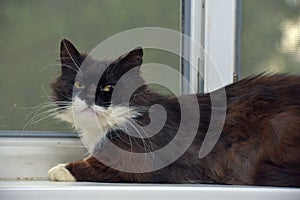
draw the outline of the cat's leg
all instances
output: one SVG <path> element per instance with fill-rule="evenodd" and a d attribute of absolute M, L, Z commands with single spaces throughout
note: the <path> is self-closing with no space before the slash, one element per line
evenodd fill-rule
<path fill-rule="evenodd" d="M 299 162 L 297 163 L 281 163 L 281 165 L 276 165 L 269 163 L 262 163 L 257 167 L 256 168 L 255 173 L 253 179 L 253 185 L 276 186 L 277 186 L 300 187 L 300 164 Z"/>
<path fill-rule="evenodd" d="M 67 164 L 60 164 L 50 169 L 48 173 L 49 179 L 55 181 L 64 181 L 68 182 L 77 181 L 81 181 L 104 182 L 120 182 L 124 179 L 121 178 L 123 173 L 106 166 L 100 162 L 95 158 L 91 156 L 85 159 Z"/>
<path fill-rule="evenodd" d="M 48 176 L 50 180 L 55 181 L 56 181 L 73 182 L 77 180 L 75 178 L 66 167 L 67 164 L 60 164 L 52 168 L 48 171 Z"/>
<path fill-rule="evenodd" d="M 48 174 L 50 180 L 57 181 L 78 181 L 99 182 L 103 182 L 118 183 L 122 182 L 133 183 L 155 183 L 168 182 L 167 175 L 165 176 L 163 175 L 167 173 L 160 173 L 160 171 L 149 173 L 130 173 L 119 171 L 107 166 L 100 162 L 99 162 L 95 157 L 91 156 L 85 159 L 67 164 L 61 164 L 56 166 L 49 170 Z"/>

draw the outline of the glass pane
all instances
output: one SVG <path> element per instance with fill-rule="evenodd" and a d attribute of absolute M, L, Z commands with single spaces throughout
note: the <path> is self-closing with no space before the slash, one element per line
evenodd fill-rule
<path fill-rule="evenodd" d="M 244 0 L 242 3 L 242 33 L 241 56 L 241 65 L 240 72 L 242 78 L 252 74 L 256 74 L 264 72 L 273 73 L 279 72 L 300 74 L 300 0 Z"/>
<path fill-rule="evenodd" d="M 47 114 L 39 114 L 46 109 L 37 109 L 32 114 L 33 108 L 48 101 L 50 93 L 49 86 L 61 69 L 58 62 L 59 54 L 59 43 L 62 38 L 68 38 L 82 51 L 88 52 L 102 41 L 113 35 L 126 30 L 139 27 L 163 27 L 180 31 L 180 0 L 102 0 L 47 0 L 40 1 L 24 0 L 0 0 L 0 21 L 1 25 L 0 36 L 0 65 L 1 69 L 0 80 L 0 130 L 51 131 L 66 130 L 65 126 L 53 119 L 49 119 Z M 179 69 L 179 60 L 176 56 L 156 51 L 146 50 L 144 62 L 158 62 Z"/>

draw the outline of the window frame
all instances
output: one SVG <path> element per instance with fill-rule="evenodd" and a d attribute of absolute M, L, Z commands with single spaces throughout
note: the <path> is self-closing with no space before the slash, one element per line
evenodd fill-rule
<path fill-rule="evenodd" d="M 191 41 L 182 40 L 182 50 L 183 54 L 188 55 L 191 63 L 197 63 L 195 69 L 188 63 L 184 61 L 182 63 L 182 71 L 183 77 L 187 78 L 193 91 L 204 93 L 210 92 L 231 83 L 236 79 L 238 71 L 236 58 L 239 53 L 237 46 L 239 46 L 239 42 L 237 39 L 237 32 L 239 25 L 235 24 L 238 22 L 237 18 L 239 12 L 236 8 L 240 8 L 240 4 L 235 0 L 222 1 L 214 0 L 189 0 L 183 2 L 183 14 L 184 20 L 183 33 L 189 36 L 193 42 L 194 40 L 204 48 L 201 50 L 197 49 Z M 191 93 L 188 86 L 182 81 L 182 93 L 185 94 Z M 220 77 L 216 76 L 216 73 L 220 74 Z"/>

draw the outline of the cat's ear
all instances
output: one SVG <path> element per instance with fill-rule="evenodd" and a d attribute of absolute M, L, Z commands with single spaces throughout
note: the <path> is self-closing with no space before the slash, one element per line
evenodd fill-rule
<path fill-rule="evenodd" d="M 128 53 L 122 56 L 121 55 L 121 59 L 123 63 L 127 63 L 129 65 L 136 66 L 140 66 L 142 64 L 143 58 L 143 49 L 140 47 L 138 47 L 134 49 Z"/>
<path fill-rule="evenodd" d="M 143 61 L 143 49 L 141 47 L 137 47 L 131 51 L 121 56 L 115 61 L 113 62 L 117 62 L 120 67 L 123 70 L 127 71 L 133 68 L 141 65 Z"/>
<path fill-rule="evenodd" d="M 77 71 L 82 61 L 82 57 L 78 50 L 76 48 L 71 42 L 66 39 L 64 39 L 61 41 L 60 48 L 60 59 L 62 67 L 62 71 L 69 70 Z"/>

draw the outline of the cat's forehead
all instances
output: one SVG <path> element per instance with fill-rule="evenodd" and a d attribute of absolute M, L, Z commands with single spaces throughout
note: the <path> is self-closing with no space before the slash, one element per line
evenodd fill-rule
<path fill-rule="evenodd" d="M 107 60 L 97 60 L 90 58 L 86 58 L 82 64 L 80 68 L 81 73 L 78 73 L 79 77 L 89 81 L 98 80 L 102 77 L 106 75 L 105 73 L 110 65 L 111 65 L 111 61 Z"/>
<path fill-rule="evenodd" d="M 87 73 L 90 72 L 90 73 L 98 71 L 104 71 L 111 63 L 111 61 L 107 60 L 98 60 L 88 57 L 86 57 L 80 68 Z"/>

